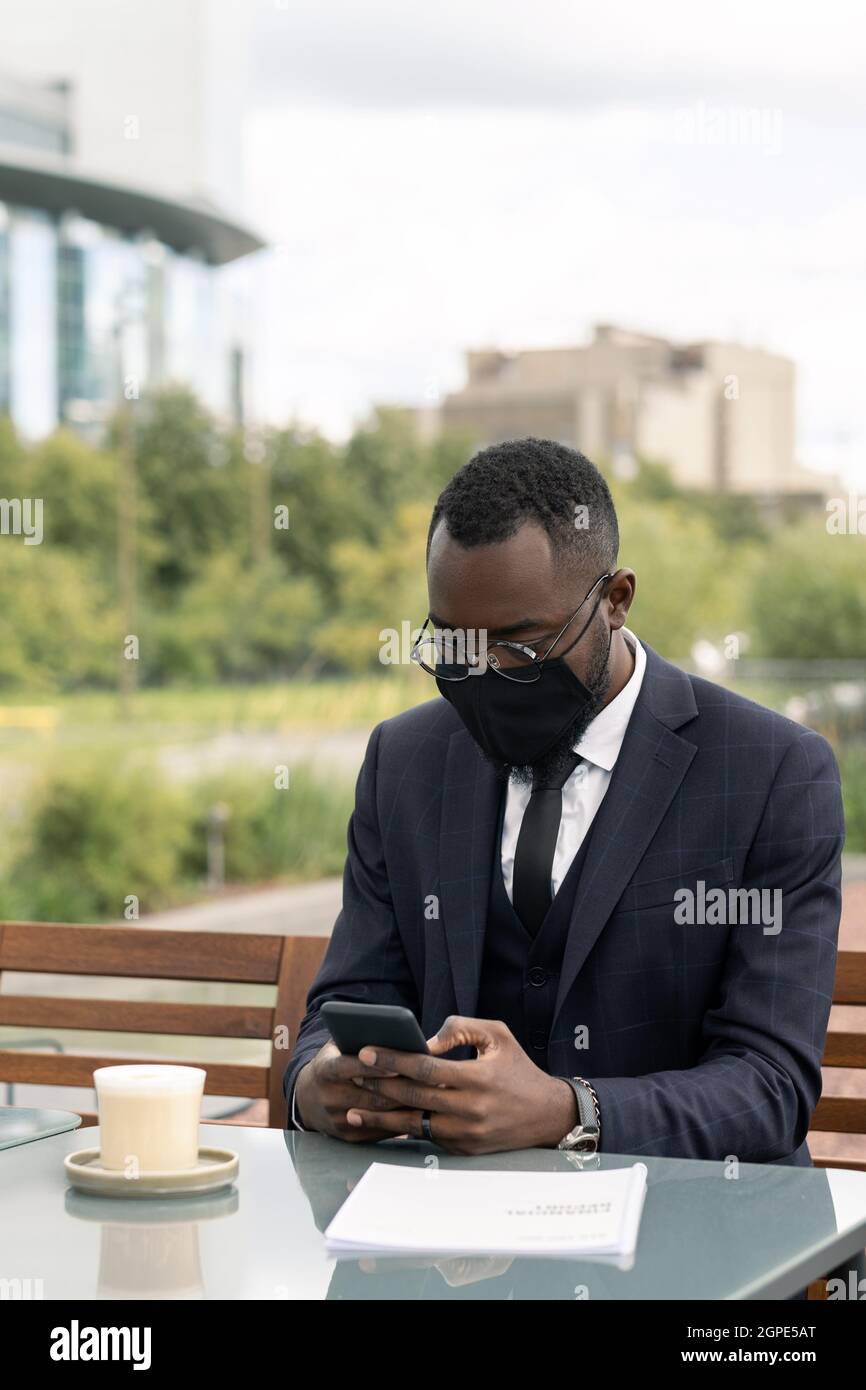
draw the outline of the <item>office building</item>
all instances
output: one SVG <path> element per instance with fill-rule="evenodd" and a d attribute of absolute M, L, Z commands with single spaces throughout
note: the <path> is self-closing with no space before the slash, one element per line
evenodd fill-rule
<path fill-rule="evenodd" d="M 485 444 L 528 435 L 558 439 L 627 476 L 638 458 L 665 463 L 679 485 L 712 491 L 814 497 L 823 495 L 827 479 L 799 468 L 795 461 L 795 365 L 787 358 L 734 344 L 703 342 L 680 346 L 658 337 L 598 324 L 589 345 L 510 352 L 491 349 L 467 352 L 467 382 L 462 389 L 446 396 L 437 409 L 417 412 L 419 425 L 428 435 L 442 429 L 464 430 Z"/>
<path fill-rule="evenodd" d="M 248 259 L 263 242 L 239 220 L 241 132 L 249 48 L 247 16 L 236 0 L 210 0 L 180 5 L 158 0 L 146 7 L 123 0 L 67 6 L 54 0 L 4 0 L 0 80 L 0 407 L 26 436 L 39 436 L 64 423 L 98 436 L 117 402 L 164 383 L 184 383 L 222 418 L 241 420 L 248 409 L 251 369 L 246 303 L 253 266 Z"/>

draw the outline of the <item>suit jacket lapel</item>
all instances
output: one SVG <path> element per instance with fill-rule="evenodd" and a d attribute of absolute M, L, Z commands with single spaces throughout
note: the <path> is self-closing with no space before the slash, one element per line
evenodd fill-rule
<path fill-rule="evenodd" d="M 579 972 L 627 884 L 640 863 L 695 754 L 696 746 L 672 731 L 698 714 L 689 678 L 647 647 L 647 665 L 643 682 L 605 797 L 595 818 L 571 916 L 554 1013 L 554 1023 Z"/>
<path fill-rule="evenodd" d="M 445 765 L 440 830 L 440 903 L 458 1010 L 464 1016 L 474 1016 L 477 1007 L 491 874 L 499 864 L 498 846 L 495 842 L 500 801 L 504 788 L 479 753 L 468 732 L 461 728 L 450 737 Z"/>

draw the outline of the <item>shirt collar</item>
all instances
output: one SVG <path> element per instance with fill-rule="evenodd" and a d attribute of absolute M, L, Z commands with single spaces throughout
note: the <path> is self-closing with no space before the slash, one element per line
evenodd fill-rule
<path fill-rule="evenodd" d="M 646 653 L 640 642 L 629 629 L 623 627 L 622 632 L 635 657 L 634 671 L 620 693 L 595 716 L 583 737 L 574 750 L 586 761 L 607 771 L 611 771 L 616 763 L 630 718 L 641 687 L 646 666 Z"/>

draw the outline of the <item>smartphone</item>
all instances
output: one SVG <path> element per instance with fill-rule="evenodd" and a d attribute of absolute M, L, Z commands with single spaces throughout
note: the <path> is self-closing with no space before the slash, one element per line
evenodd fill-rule
<path fill-rule="evenodd" d="M 327 1001 L 320 1007 L 320 1013 L 341 1053 L 356 1056 L 364 1046 L 380 1046 L 410 1053 L 429 1053 L 428 1046 L 415 1016 L 408 1008 L 401 1006 L 334 1001 Z"/>

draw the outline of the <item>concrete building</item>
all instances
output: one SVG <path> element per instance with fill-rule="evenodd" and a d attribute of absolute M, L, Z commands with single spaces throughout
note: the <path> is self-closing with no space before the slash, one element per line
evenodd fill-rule
<path fill-rule="evenodd" d="M 250 9 L 240 0 L 114 0 L 108 5 L 99 0 L 0 0 L 0 407 L 26 436 L 39 436 L 62 422 L 97 435 L 119 399 L 171 381 L 190 385 L 209 407 L 224 418 L 242 419 L 248 410 L 252 372 L 246 304 L 252 267 L 248 257 L 264 243 L 240 222 L 242 121 L 251 49 Z"/>
<path fill-rule="evenodd" d="M 467 352 L 467 382 L 461 390 L 446 396 L 435 412 L 419 412 L 419 422 L 428 434 L 440 429 L 464 430 L 485 444 L 528 435 L 558 439 L 626 477 L 638 458 L 668 464 L 678 484 L 707 490 L 810 497 L 823 495 L 828 479 L 796 467 L 794 453 L 794 365 L 788 359 L 755 349 L 713 342 L 677 346 L 664 339 L 599 324 L 588 346 L 506 352 L 490 349 Z"/>

